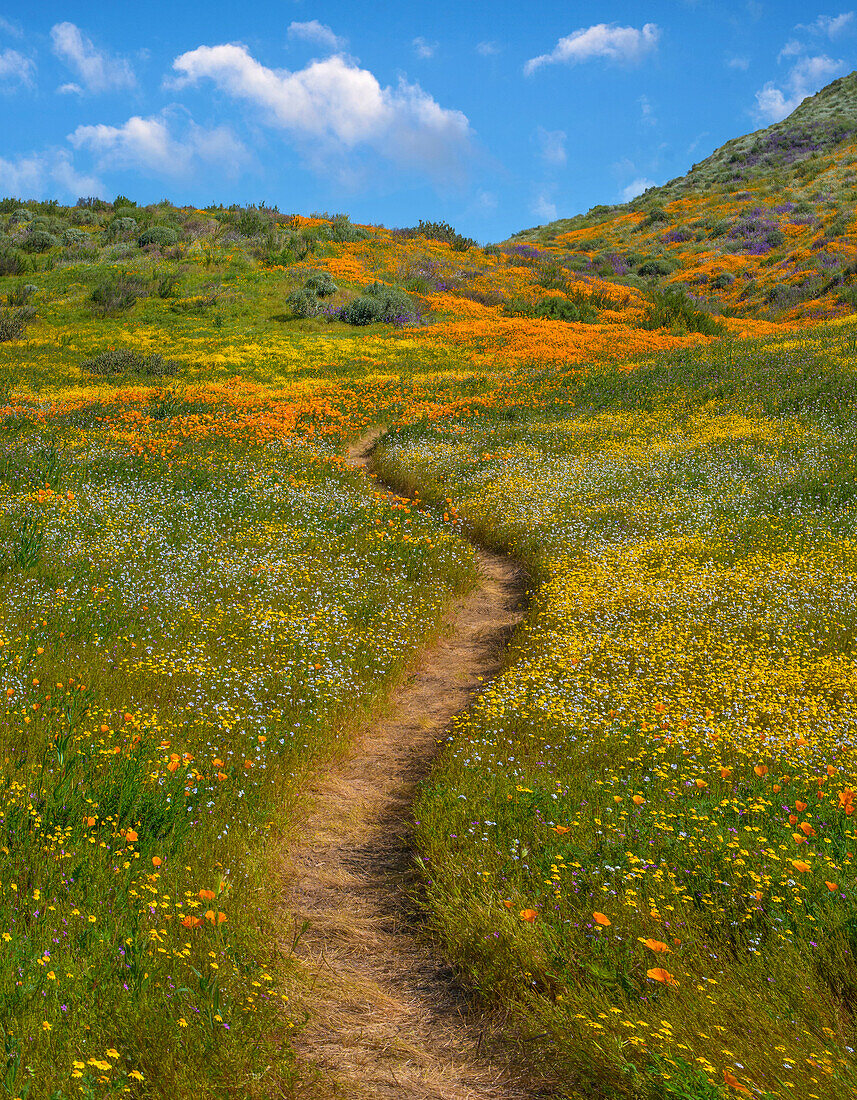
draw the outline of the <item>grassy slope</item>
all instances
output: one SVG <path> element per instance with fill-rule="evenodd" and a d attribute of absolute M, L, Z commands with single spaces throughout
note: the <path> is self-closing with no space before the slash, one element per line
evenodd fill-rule
<path fill-rule="evenodd" d="M 649 278 L 653 264 L 664 269 L 656 278 L 685 285 L 694 293 L 732 311 L 775 317 L 817 316 L 841 303 L 852 309 L 856 255 L 853 244 L 857 173 L 855 169 L 857 74 L 850 74 L 807 99 L 785 121 L 728 142 L 686 174 L 624 205 L 595 207 L 591 212 L 519 232 L 507 244 L 534 242 L 567 255 L 567 263 L 600 276 L 628 281 L 638 272 Z"/>
<path fill-rule="evenodd" d="M 650 719 L 631 698 L 620 728 L 593 722 L 600 737 L 579 772 L 569 746 L 582 729 L 567 705 L 581 694 L 568 655 L 584 636 L 553 630 L 556 613 L 584 628 L 590 606 L 618 583 L 601 561 L 598 590 L 566 560 L 571 546 L 587 561 L 588 540 L 652 539 L 656 550 L 615 567 L 660 592 L 663 499 L 678 494 L 664 521 L 684 538 L 707 500 L 725 532 L 715 557 L 750 535 L 736 521 L 728 487 L 748 468 L 763 511 L 815 502 L 824 514 L 847 510 L 840 421 L 824 435 L 832 409 L 850 405 L 854 346 L 833 335 L 821 355 L 775 356 L 777 377 L 764 374 L 765 346 L 717 345 L 677 320 L 671 330 L 646 328 L 649 288 L 577 272 L 562 249 L 456 250 L 444 242 L 354 229 L 341 219 L 290 219 L 269 210 L 83 209 L 0 203 L 0 264 L 23 269 L 0 278 L 0 294 L 20 297 L 29 281 L 36 314 L 21 340 L 0 343 L 4 579 L 6 717 L 7 855 L 19 848 L 43 880 L 1 876 L 9 945 L 1 961 L 5 994 L 21 1023 L 4 1038 L 16 1089 L 33 1082 L 31 1098 L 85 1086 L 98 1096 L 117 1080 L 140 1095 L 224 1094 L 275 1060 L 289 1015 L 258 991 L 272 972 L 282 994 L 291 982 L 287 959 L 273 972 L 263 892 L 268 827 L 289 831 L 304 776 L 342 732 L 341 700 L 370 699 L 399 666 L 390 638 L 418 646 L 447 592 L 467 578 L 467 556 L 449 526 L 369 499 L 335 456 L 342 441 L 375 419 L 411 427 L 401 452 L 442 504 L 455 497 L 481 528 L 527 554 L 546 587 L 520 659 L 546 660 L 553 686 L 523 678 L 529 702 L 498 742 L 492 694 L 460 736 L 461 751 L 426 798 L 424 843 L 438 869 L 432 903 L 452 954 L 489 998 L 514 998 L 529 1031 L 561 1037 L 540 1048 L 543 1067 L 585 1090 L 627 1087 L 634 1096 L 667 1095 L 675 1072 L 690 1096 L 719 1095 L 729 1061 L 696 1034 L 647 1048 L 639 1030 L 601 1055 L 591 1039 L 614 1009 L 644 1020 L 665 998 L 643 977 L 628 926 L 612 919 L 623 939 L 600 946 L 562 877 L 602 857 L 579 805 L 581 776 L 603 781 L 618 739 L 638 768 Z M 402 330 L 291 316 L 285 300 L 314 271 L 329 271 L 340 289 L 319 307 L 345 304 L 375 278 L 405 286 L 432 324 Z M 846 996 L 831 986 L 828 954 L 813 987 L 820 1024 L 782 1034 L 823 1068 L 821 1095 L 845 1095 L 838 1052 L 851 1038 Z M 114 346 L 176 359 L 176 377 L 93 376 L 81 367 L 86 358 Z M 449 830 L 460 792 L 519 844 L 498 866 L 467 838 L 475 817 Z M 663 1016 L 674 1032 L 736 1008 L 691 987 L 682 970 L 680 998 Z M 580 850 L 558 849 L 540 800 L 545 767 L 571 823 L 580 821 Z M 125 275 L 137 284 L 137 302 L 104 317 L 93 305 L 92 290 Z M 137 235 L 151 224 L 173 227 L 177 242 L 140 248 Z M 779 446 L 786 417 L 809 418 L 794 453 Z M 577 475 L 612 446 L 611 460 L 582 497 Z M 736 335 L 783 332 L 751 316 L 725 320 Z M 579 312 L 570 323 L 531 316 L 554 298 Z M 697 960 L 709 928 L 689 915 L 687 961 Z M 625 638 L 622 661 L 649 660 L 644 633 Z M 633 832 L 634 844 L 660 844 L 662 817 Z M 630 857 L 623 857 L 614 889 L 639 889 Z M 39 220 L 54 239 L 43 253 L 25 251 Z M 556 929 L 544 915 L 556 889 L 569 907 Z M 522 760 L 513 790 L 491 761 Z M 183 1058 L 166 1066 L 159 1052 L 179 1036 Z M 830 466 L 803 479 L 794 472 L 821 455 Z M 793 959 L 780 950 L 779 989 L 785 988 Z M 650 355 L 672 348 L 674 358 L 637 371 Z M 569 958 L 596 967 L 582 986 Z M 746 976 L 727 969 L 726 990 L 739 989 Z M 70 885 L 61 870 L 69 852 L 77 868 Z M 752 1072 L 774 1082 L 767 1055 Z M 204 816 L 184 830 L 186 804 Z M 228 920 L 208 927 L 207 904 Z M 96 885 L 110 919 L 93 909 Z M 626 371 L 603 365 L 632 354 Z M 521 871 L 520 845 L 535 854 Z M 307 732 L 292 746 L 284 730 Z M 843 311 L 829 296 L 819 309 Z M 851 893 L 835 899 L 850 914 Z"/>
<path fill-rule="evenodd" d="M 508 669 L 461 721 L 417 808 L 431 913 L 448 952 L 476 987 L 510 1013 L 525 1052 L 535 1042 L 533 1072 L 556 1097 L 713 1098 L 743 1090 L 768 1097 L 848 1098 L 854 1094 L 855 913 L 853 791 L 857 787 L 854 577 L 857 573 L 853 336 L 835 330 L 794 340 L 695 350 L 651 361 L 632 374 L 593 366 L 585 378 L 546 382 L 534 409 L 532 387 L 482 419 L 399 431 L 381 460 L 387 474 L 453 500 L 481 537 L 520 553 L 540 582 L 526 629 L 514 645 Z"/>

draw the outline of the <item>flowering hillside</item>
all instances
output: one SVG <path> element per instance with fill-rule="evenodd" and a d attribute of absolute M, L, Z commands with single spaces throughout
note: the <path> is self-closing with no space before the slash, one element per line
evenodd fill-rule
<path fill-rule="evenodd" d="M 855 827 L 855 391 L 853 137 L 836 112 L 855 88 L 850 77 L 796 112 L 804 136 L 785 150 L 786 122 L 636 202 L 483 249 L 440 222 L 395 229 L 353 225 L 345 215 L 287 215 L 266 206 L 198 209 L 83 198 L 76 206 L 0 199 L 0 999 L 0 1084 L 18 1100 L 303 1096 L 319 1082 L 310 1055 L 296 1056 L 291 1037 L 307 1021 L 315 977 L 295 962 L 282 853 L 302 831 L 314 785 L 439 630 L 455 597 L 475 582 L 473 539 L 515 552 L 533 577 L 532 605 L 502 673 L 460 718 L 415 811 L 426 918 L 458 972 L 501 1016 L 524 1070 L 546 1096 L 638 1100 L 717 1100 L 738 1095 L 843 1100 L 857 1091 Z M 386 432 L 376 460 L 403 495 L 387 493 L 345 462 L 344 446 L 373 424 Z"/>
<path fill-rule="evenodd" d="M 682 177 L 652 189 L 624 206 L 596 207 L 587 214 L 518 233 L 509 243 L 534 243 L 549 248 L 561 263 L 574 270 L 627 284 L 654 278 L 662 285 L 680 286 L 729 315 L 786 321 L 844 315 L 857 305 L 857 115 L 857 73 L 836 81 L 803 103 L 783 122 L 726 144 Z"/>

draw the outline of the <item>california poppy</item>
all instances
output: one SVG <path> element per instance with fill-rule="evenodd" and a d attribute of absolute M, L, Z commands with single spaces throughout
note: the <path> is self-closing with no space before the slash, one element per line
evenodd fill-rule
<path fill-rule="evenodd" d="M 595 911 L 593 914 L 593 919 L 598 925 L 605 926 L 610 926 L 612 922 L 610 920 L 605 914 Z"/>
<path fill-rule="evenodd" d="M 666 943 L 650 938 L 638 937 L 638 941 L 654 952 L 659 953 L 667 953 L 671 950 Z"/>
<path fill-rule="evenodd" d="M 723 1074 L 725 1084 L 739 1092 L 747 1095 L 751 1095 L 750 1090 L 741 1084 L 732 1074 L 725 1070 L 724 1069 Z"/>
<path fill-rule="evenodd" d="M 519 915 L 521 919 L 526 922 L 534 922 L 538 915 L 537 911 L 532 909 L 522 909 Z"/>
<path fill-rule="evenodd" d="M 802 872 L 806 872 L 811 870 L 811 866 L 805 862 L 800 860 L 794 860 L 790 861 L 797 871 Z"/>
<path fill-rule="evenodd" d="M 679 984 L 669 972 L 663 968 L 658 967 L 647 970 L 647 977 L 652 980 L 659 982 L 666 985 L 675 986 Z"/>

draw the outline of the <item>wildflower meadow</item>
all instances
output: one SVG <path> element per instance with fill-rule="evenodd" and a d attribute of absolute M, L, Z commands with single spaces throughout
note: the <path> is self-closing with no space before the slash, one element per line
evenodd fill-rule
<path fill-rule="evenodd" d="M 489 1012 L 502 1007 L 506 1038 L 542 1096 L 712 1099 L 739 1096 L 843 1100 L 857 1091 L 855 1060 L 855 613 L 855 314 L 839 283 L 810 308 L 744 309 L 730 280 L 705 299 L 674 277 L 607 276 L 568 258 L 573 236 L 483 248 L 436 222 L 402 230 L 353 225 L 344 215 L 286 216 L 268 207 L 140 207 L 120 196 L 115 203 L 0 202 L 0 997 L 0 1087 L 17 1100 L 295 1096 L 313 1076 L 293 1040 L 307 1024 L 307 973 L 293 958 L 303 930 L 283 907 L 282 859 L 310 808 L 312 780 L 342 756 L 477 577 L 474 542 L 515 555 L 529 571 L 529 608 L 498 676 L 455 721 L 414 807 L 418 906 L 447 959 Z M 374 425 L 383 431 L 374 460 L 391 493 L 346 462 L 345 445 Z"/>

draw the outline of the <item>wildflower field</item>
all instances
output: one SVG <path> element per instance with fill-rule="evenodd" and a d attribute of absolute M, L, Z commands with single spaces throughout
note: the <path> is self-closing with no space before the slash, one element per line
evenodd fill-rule
<path fill-rule="evenodd" d="M 415 809 L 426 911 L 449 959 L 487 1004 L 506 1007 L 509 1038 L 547 1096 L 711 1099 L 732 1096 L 836 1098 L 854 1096 L 855 909 L 855 445 L 853 416 L 857 328 L 847 302 L 830 296 L 822 318 L 742 315 L 685 294 L 576 271 L 551 244 L 480 249 L 441 225 L 396 232 L 335 217 L 287 218 L 273 210 L 140 208 L 120 198 L 113 204 L 0 203 L 0 777 L 0 1082 L 4 1096 L 34 1099 L 288 1096 L 312 1071 L 291 1054 L 305 977 L 290 957 L 300 931 L 282 912 L 278 860 L 306 814 L 309 781 L 329 764 L 436 630 L 451 599 L 475 580 L 473 539 L 515 553 L 533 576 L 530 610 L 501 675 L 457 722 Z M 385 428 L 376 463 L 402 496 L 386 495 L 343 460 L 344 445 L 375 423 Z"/>

